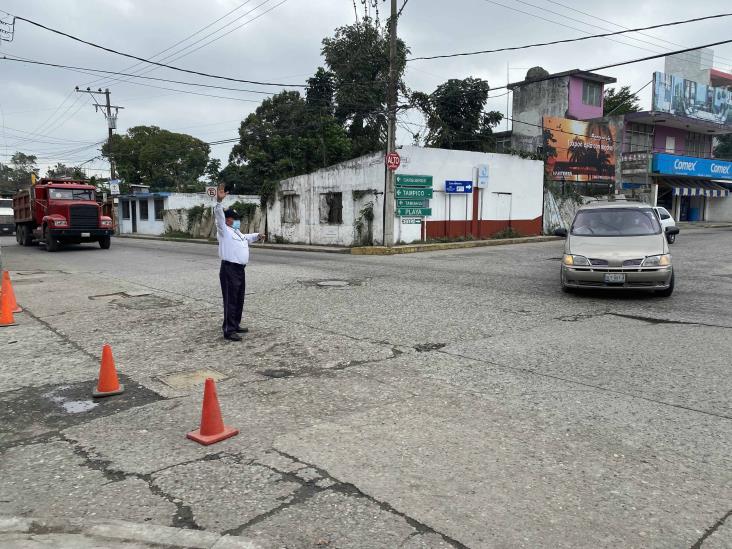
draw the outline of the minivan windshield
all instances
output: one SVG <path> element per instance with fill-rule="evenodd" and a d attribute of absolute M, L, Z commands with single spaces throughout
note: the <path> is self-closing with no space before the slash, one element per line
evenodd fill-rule
<path fill-rule="evenodd" d="M 49 198 L 56 200 L 94 200 L 94 195 L 93 191 L 84 189 L 67 189 L 49 188 Z"/>
<path fill-rule="evenodd" d="M 571 235 L 597 237 L 620 236 L 639 236 L 661 234 L 661 228 L 656 216 L 651 209 L 627 208 L 595 208 L 579 211 L 576 216 L 571 229 Z"/>

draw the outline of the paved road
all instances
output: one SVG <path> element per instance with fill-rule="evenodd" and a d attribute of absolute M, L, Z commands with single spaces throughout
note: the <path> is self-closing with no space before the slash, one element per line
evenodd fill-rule
<path fill-rule="evenodd" d="M 732 547 L 732 382 L 732 230 L 687 230 L 672 248 L 678 275 L 676 294 L 667 299 L 645 295 L 561 294 L 558 283 L 559 242 L 381 257 L 254 250 L 247 272 L 246 322 L 252 331 L 243 343 L 223 341 L 215 246 L 116 239 L 108 252 L 87 244 L 54 254 L 2 240 L 4 259 L 25 312 L 17 316 L 18 326 L 0 330 L 0 514 L 77 519 L 112 519 L 237 535 L 261 547 L 435 547 L 705 547 Z M 216 374 L 224 419 L 242 434 L 215 446 L 201 447 L 184 438 L 199 422 L 202 377 Z M 105 401 L 89 401 L 104 342 L 111 343 L 127 392 Z"/>

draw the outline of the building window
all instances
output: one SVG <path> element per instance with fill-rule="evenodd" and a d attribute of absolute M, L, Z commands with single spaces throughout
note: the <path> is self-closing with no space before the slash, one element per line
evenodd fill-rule
<path fill-rule="evenodd" d="M 140 220 L 148 221 L 148 200 L 144 199 L 146 200 L 140 200 L 139 205 L 139 210 Z"/>
<path fill-rule="evenodd" d="M 583 83 L 583 89 L 582 100 L 584 105 L 601 106 L 602 100 L 602 86 L 598 83 L 584 80 Z"/>
<path fill-rule="evenodd" d="M 653 126 L 642 124 L 628 123 L 626 126 L 625 136 L 626 136 L 624 151 L 628 153 L 641 152 L 649 152 L 652 150 L 653 136 Z"/>
<path fill-rule="evenodd" d="M 163 220 L 164 204 L 164 200 L 162 199 L 155 199 L 154 201 L 154 205 L 155 219 L 158 220 Z"/>
<path fill-rule="evenodd" d="M 294 224 L 299 223 L 299 196 L 292 194 L 290 195 L 285 195 L 282 200 L 282 204 L 281 219 L 282 223 L 290 223 Z"/>
<path fill-rule="evenodd" d="M 320 195 L 320 220 L 321 224 L 342 224 L 342 193 L 338 192 L 328 192 Z"/>
<path fill-rule="evenodd" d="M 685 145 L 685 154 L 689 156 L 702 157 L 709 157 L 712 149 L 712 136 L 690 132 L 686 134 Z"/>
<path fill-rule="evenodd" d="M 128 221 L 131 217 L 130 212 L 130 201 L 126 200 L 122 200 L 122 218 Z"/>

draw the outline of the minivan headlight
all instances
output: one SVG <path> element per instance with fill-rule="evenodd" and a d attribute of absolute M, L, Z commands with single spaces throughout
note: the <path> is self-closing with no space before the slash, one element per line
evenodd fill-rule
<path fill-rule="evenodd" d="M 642 263 L 641 267 L 656 267 L 671 266 L 671 256 L 668 254 L 661 254 L 663 255 L 648 256 Z"/>
<path fill-rule="evenodd" d="M 575 266 L 589 266 L 590 264 L 589 260 L 585 256 L 577 255 L 565 254 L 563 257 L 563 261 L 564 265 Z"/>

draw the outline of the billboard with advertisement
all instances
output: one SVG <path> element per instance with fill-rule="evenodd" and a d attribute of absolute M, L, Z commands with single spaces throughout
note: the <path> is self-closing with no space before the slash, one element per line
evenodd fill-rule
<path fill-rule="evenodd" d="M 725 88 L 710 86 L 680 77 L 659 72 L 654 72 L 652 110 L 714 123 L 732 126 L 732 91 Z"/>
<path fill-rule="evenodd" d="M 616 150 L 616 129 L 607 122 L 602 120 L 581 121 L 555 117 L 544 117 L 543 122 L 546 159 L 545 167 L 547 176 L 550 180 L 573 182 L 612 182 L 615 176 Z"/>

